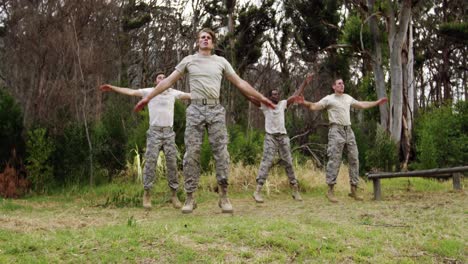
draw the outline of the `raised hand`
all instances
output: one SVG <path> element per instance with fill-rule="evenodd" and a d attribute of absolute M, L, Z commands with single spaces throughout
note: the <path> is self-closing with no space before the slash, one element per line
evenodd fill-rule
<path fill-rule="evenodd" d="M 111 91 L 112 91 L 111 85 L 107 84 L 104 84 L 100 86 L 99 89 L 104 92 Z"/>
<path fill-rule="evenodd" d="M 380 98 L 377 102 L 378 105 L 380 105 L 385 103 L 389 100 L 385 97 L 384 98 Z"/>
<path fill-rule="evenodd" d="M 305 100 L 304 101 L 304 97 L 302 94 L 300 95 L 293 96 L 293 102 L 296 103 L 300 104 L 304 104 Z"/>
<path fill-rule="evenodd" d="M 310 72 L 310 74 L 309 72 L 303 82 L 299 88 L 295 93 L 295 95 L 300 95 L 304 93 L 304 90 L 307 85 L 313 80 L 314 73 L 312 72 Z"/>

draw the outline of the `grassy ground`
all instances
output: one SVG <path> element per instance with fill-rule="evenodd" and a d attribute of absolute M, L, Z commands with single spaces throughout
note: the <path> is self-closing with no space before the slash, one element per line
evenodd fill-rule
<path fill-rule="evenodd" d="M 214 176 L 203 177 L 197 198 L 199 207 L 190 215 L 183 215 L 167 203 L 168 197 L 164 181 L 158 184 L 153 200 L 154 210 L 147 212 L 141 208 L 141 187 L 137 185 L 115 184 L 93 189 L 75 189 L 47 196 L 35 196 L 24 199 L 0 201 L 0 263 L 188 263 L 419 263 L 467 263 L 467 222 L 468 206 L 465 192 L 453 192 L 451 181 L 443 182 L 421 179 L 391 179 L 382 181 L 383 201 L 372 201 L 372 183 L 363 183 L 360 190 L 365 198 L 365 202 L 356 202 L 347 197 L 348 188 L 346 174 L 342 171 L 338 185 L 339 204 L 330 204 L 324 196 L 325 188 L 322 171 L 303 168 L 296 169 L 303 188 L 304 202 L 293 201 L 290 197 L 283 171 L 274 169 L 264 195 L 266 200 L 265 204 L 255 204 L 251 196 L 254 186 L 253 181 L 247 176 L 253 172 L 245 168 L 233 167 L 231 200 L 235 210 L 233 215 L 221 214 L 217 204 L 217 194 L 211 192 Z"/>

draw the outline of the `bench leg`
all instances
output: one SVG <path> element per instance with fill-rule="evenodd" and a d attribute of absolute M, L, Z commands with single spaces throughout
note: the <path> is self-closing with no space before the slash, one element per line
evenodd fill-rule
<path fill-rule="evenodd" d="M 461 173 L 453 173 L 452 178 L 453 182 L 453 186 L 454 190 L 462 190 L 462 182 L 463 174 Z"/>
<path fill-rule="evenodd" d="M 381 200 L 381 190 L 380 179 L 373 179 L 374 198 L 374 200 Z"/>

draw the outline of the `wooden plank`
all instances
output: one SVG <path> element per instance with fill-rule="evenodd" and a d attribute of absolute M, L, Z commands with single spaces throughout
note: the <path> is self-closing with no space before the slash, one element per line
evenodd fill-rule
<path fill-rule="evenodd" d="M 448 177 L 453 173 L 459 173 L 468 171 L 468 166 L 460 166 L 462 167 L 444 168 L 440 168 L 427 170 L 423 170 L 406 172 L 395 172 L 375 173 L 371 173 L 367 174 L 368 179 L 381 178 L 389 178 L 406 177 L 410 176 L 423 177 Z"/>

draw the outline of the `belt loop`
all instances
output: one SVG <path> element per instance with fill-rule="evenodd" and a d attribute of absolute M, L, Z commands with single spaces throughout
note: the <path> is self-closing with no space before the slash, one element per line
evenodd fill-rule
<path fill-rule="evenodd" d="M 207 105 L 207 100 L 205 97 L 203 100 L 202 98 L 202 103 L 203 105 Z"/>

